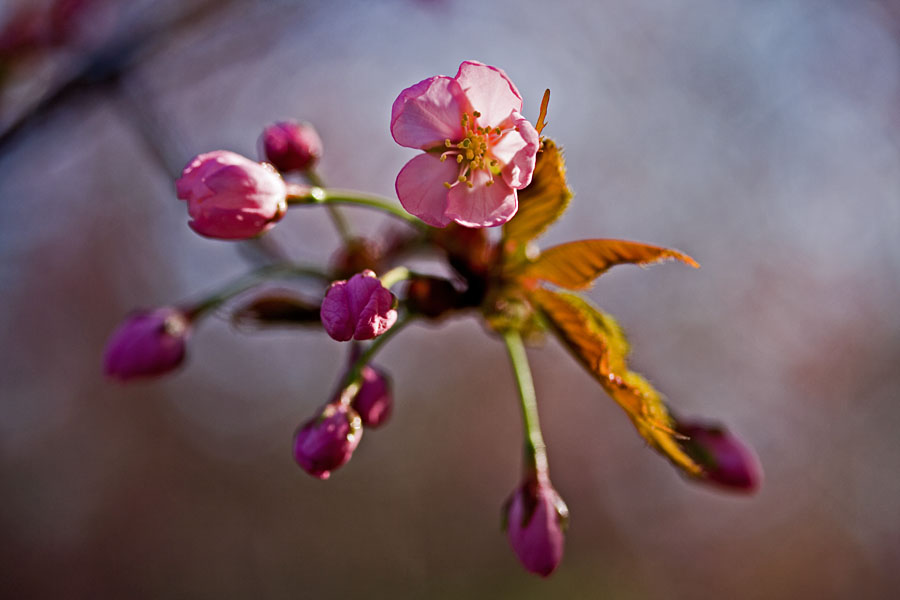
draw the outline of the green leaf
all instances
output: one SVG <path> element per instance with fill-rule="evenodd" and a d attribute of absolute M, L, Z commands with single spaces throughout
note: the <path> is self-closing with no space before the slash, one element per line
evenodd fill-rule
<path fill-rule="evenodd" d="M 539 236 L 564 213 L 572 197 L 572 193 L 566 185 L 564 162 L 560 150 L 552 140 L 544 138 L 542 142 L 542 148 L 538 155 L 535 169 L 532 180 L 528 187 L 518 192 L 519 211 L 503 228 L 503 242 L 512 242 L 513 250 Z"/>
<path fill-rule="evenodd" d="M 632 264 L 645 265 L 672 259 L 679 260 L 695 268 L 700 267 L 691 257 L 676 250 L 631 241 L 607 239 L 591 239 L 571 242 L 552 247 L 542 252 L 540 256 L 524 270 L 523 277 L 543 280 L 568 289 L 584 289 L 590 286 L 594 280 L 611 267 L 620 264 Z"/>
<path fill-rule="evenodd" d="M 684 451 L 678 443 L 679 436 L 674 430 L 675 423 L 669 413 L 661 396 L 645 378 L 628 369 L 626 360 L 629 349 L 628 343 L 621 329 L 611 316 L 597 309 L 576 295 L 536 288 L 528 296 L 547 321 L 551 329 L 563 344 L 608 393 L 625 411 L 642 437 L 653 447 L 678 467 L 692 475 L 698 475 L 702 469 Z"/>

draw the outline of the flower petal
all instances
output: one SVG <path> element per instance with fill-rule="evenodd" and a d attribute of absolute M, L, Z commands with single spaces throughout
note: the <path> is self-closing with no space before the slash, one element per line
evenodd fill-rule
<path fill-rule="evenodd" d="M 483 64 L 475 61 L 465 61 L 460 65 L 459 70 L 455 78 L 473 109 L 478 111 L 482 114 L 478 119 L 479 124 L 492 127 L 498 126 L 514 112 L 520 112 L 522 108 L 522 98 L 515 86 L 501 69 Z"/>
<path fill-rule="evenodd" d="M 322 303 L 320 313 L 323 326 L 331 337 L 338 341 L 347 341 L 352 338 L 356 323 L 351 312 L 351 297 L 347 285 L 347 281 L 337 281 L 332 284 L 327 291 Z"/>
<path fill-rule="evenodd" d="M 518 208 L 516 191 L 508 186 L 501 178 L 496 178 L 491 186 L 486 185 L 490 178 L 487 170 L 478 170 L 470 175 L 470 180 L 473 184 L 472 189 L 464 184 L 458 184 L 451 189 L 448 195 L 448 202 L 446 212 L 447 217 L 466 227 L 491 227 L 504 224 L 514 216 Z"/>
<path fill-rule="evenodd" d="M 503 178 L 509 186 L 515 189 L 521 189 L 530 184 L 535 166 L 537 152 L 540 145 L 539 135 L 533 125 L 518 113 L 514 113 L 515 130 L 507 133 L 492 147 L 491 151 L 495 158 L 505 165 L 502 172 Z"/>
<path fill-rule="evenodd" d="M 460 140 L 463 136 L 460 120 L 465 102 L 465 97 L 456 81 L 446 76 L 435 76 L 420 82 L 402 91 L 393 104 L 391 120 L 391 133 L 397 143 L 403 146 L 414 148 L 426 149 L 442 145 L 445 139 Z"/>
<path fill-rule="evenodd" d="M 459 168 L 455 160 L 442 161 L 436 156 L 426 153 L 414 157 L 402 168 L 397 177 L 395 186 L 398 198 L 405 209 L 429 225 L 436 227 L 444 227 L 452 221 L 446 215 L 448 192 L 443 182 L 455 182 Z"/>
<path fill-rule="evenodd" d="M 210 208 L 190 214 L 193 218 L 188 224 L 195 232 L 205 237 L 217 239 L 246 239 L 254 237 L 271 228 L 280 218 L 280 214 L 273 219 L 258 211 L 242 211 L 220 210 Z"/>

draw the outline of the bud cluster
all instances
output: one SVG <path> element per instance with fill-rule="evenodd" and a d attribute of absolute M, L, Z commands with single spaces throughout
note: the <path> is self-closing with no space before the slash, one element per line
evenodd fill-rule
<path fill-rule="evenodd" d="M 578 292 L 613 265 L 647 264 L 673 258 L 696 267 L 692 258 L 675 250 L 620 240 L 580 240 L 539 252 L 532 241 L 563 213 L 572 195 L 566 184 L 563 157 L 553 141 L 541 136 L 550 92 L 545 94 L 536 128 L 522 116 L 522 96 L 502 70 L 473 61 L 464 61 L 455 77 L 434 76 L 404 90 L 393 104 L 390 131 L 399 145 L 421 150 L 397 175 L 396 190 L 400 204 L 369 194 L 329 188 L 314 169 L 323 154 L 323 142 L 310 124 L 285 120 L 266 127 L 259 138 L 260 162 L 227 150 L 206 151 L 190 159 L 175 184 L 176 196 L 186 203 L 190 228 L 205 238 L 238 241 L 263 236 L 280 222 L 289 208 L 326 207 L 342 243 L 325 267 L 284 260 L 263 265 L 208 297 L 190 304 L 134 312 L 108 339 L 103 369 L 110 378 L 125 381 L 171 373 L 184 362 L 190 335 L 204 317 L 227 309 L 233 298 L 254 295 L 232 311 L 232 322 L 241 324 L 313 327 L 349 348 L 347 363 L 332 394 L 294 431 L 292 453 L 299 468 L 317 479 L 327 479 L 352 458 L 366 430 L 387 424 L 394 408 L 391 377 L 371 359 L 413 319 L 439 321 L 455 315 L 474 315 L 506 344 L 518 388 L 525 435 L 524 474 L 502 509 L 507 540 L 526 570 L 546 578 L 561 564 L 568 509 L 550 481 L 547 455 L 538 420 L 537 400 L 524 341 L 555 335 L 629 416 L 640 436 L 693 479 L 744 492 L 756 491 L 763 475 L 754 453 L 720 426 L 674 419 L 650 382 L 627 368 L 628 341 L 614 319 L 574 293 L 559 291 L 547 285 Z M 402 223 L 376 236 L 360 237 L 341 210 L 346 206 L 382 212 Z M 259 289 L 275 279 L 290 281 L 301 289 Z M 433 263 L 426 273 L 413 271 L 409 258 Z M 489 235 L 485 227 L 504 225 L 498 236 Z"/>

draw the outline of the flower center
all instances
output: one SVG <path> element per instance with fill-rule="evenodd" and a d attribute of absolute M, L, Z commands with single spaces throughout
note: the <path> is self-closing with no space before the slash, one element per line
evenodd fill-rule
<path fill-rule="evenodd" d="M 472 177 L 475 171 L 483 169 L 487 171 L 489 178 L 485 185 L 489 186 L 494 183 L 493 175 L 500 173 L 501 168 L 498 161 L 492 157 L 490 150 L 505 132 L 498 127 L 493 128 L 477 126 L 476 119 L 482 115 L 477 111 L 470 113 L 462 113 L 460 124 L 464 133 L 462 140 L 454 144 L 449 138 L 444 141 L 445 150 L 440 157 L 441 162 L 446 161 L 448 156 L 455 156 L 456 162 L 461 165 L 459 173 L 455 182 L 444 182 L 445 187 L 451 188 L 463 182 L 469 189 L 473 187 Z"/>

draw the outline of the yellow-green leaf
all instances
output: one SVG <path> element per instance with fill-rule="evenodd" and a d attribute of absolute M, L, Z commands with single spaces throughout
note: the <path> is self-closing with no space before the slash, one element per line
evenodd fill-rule
<path fill-rule="evenodd" d="M 503 241 L 511 241 L 516 246 L 521 246 L 541 235 L 546 229 L 562 215 L 568 205 L 572 195 L 566 184 L 564 163 L 560 150 L 552 140 L 544 138 L 542 142 L 542 148 L 538 155 L 535 169 L 532 180 L 528 187 L 518 192 L 519 211 L 503 228 Z"/>
<path fill-rule="evenodd" d="M 620 264 L 634 264 L 645 265 L 672 259 L 679 260 L 695 268 L 700 267 L 691 257 L 676 250 L 631 241 L 607 239 L 590 239 L 566 243 L 544 250 L 539 257 L 524 270 L 524 278 L 540 279 L 568 289 L 583 289 L 589 287 L 594 280 L 611 267 Z"/>
<path fill-rule="evenodd" d="M 642 437 L 675 465 L 692 475 L 698 475 L 702 469 L 683 451 L 678 442 L 678 435 L 674 430 L 674 423 L 661 396 L 645 378 L 628 370 L 626 358 L 629 348 L 626 338 L 614 319 L 576 295 L 537 288 L 528 293 L 531 299 L 562 343 L 625 411 Z"/>

